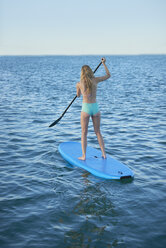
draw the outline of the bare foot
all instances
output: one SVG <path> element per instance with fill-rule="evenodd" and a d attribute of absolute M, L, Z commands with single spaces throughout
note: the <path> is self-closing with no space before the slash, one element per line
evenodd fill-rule
<path fill-rule="evenodd" d="M 86 157 L 84 156 L 80 157 L 77 159 L 82 160 L 86 160 Z"/>
<path fill-rule="evenodd" d="M 102 154 L 102 158 L 105 159 L 107 158 L 105 153 L 103 156 Z"/>

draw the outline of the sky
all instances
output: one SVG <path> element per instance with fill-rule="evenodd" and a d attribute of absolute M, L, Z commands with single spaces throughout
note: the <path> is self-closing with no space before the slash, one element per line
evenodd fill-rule
<path fill-rule="evenodd" d="M 166 54 L 166 0 L 0 0 L 0 55 L 85 55 L 90 54 L 95 55 L 152 54 Z"/>

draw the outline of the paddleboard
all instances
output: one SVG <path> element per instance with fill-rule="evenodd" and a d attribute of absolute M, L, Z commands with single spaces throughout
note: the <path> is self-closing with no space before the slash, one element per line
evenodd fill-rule
<path fill-rule="evenodd" d="M 77 142 L 64 142 L 60 144 L 58 148 L 61 155 L 66 161 L 72 165 L 82 168 L 94 175 L 105 179 L 115 179 L 132 178 L 134 177 L 134 173 L 127 166 L 113 158 L 108 154 L 106 159 L 103 159 L 102 156 L 101 151 L 92 147 L 88 146 L 87 145 L 86 160 L 84 161 L 80 160 L 77 158 L 82 156 L 82 151 L 81 144 Z"/>

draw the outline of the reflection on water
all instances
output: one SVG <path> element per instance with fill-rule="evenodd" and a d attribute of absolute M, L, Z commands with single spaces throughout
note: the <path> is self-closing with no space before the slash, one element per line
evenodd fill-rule
<path fill-rule="evenodd" d="M 115 208 L 115 207 L 111 201 L 111 194 L 106 190 L 104 185 L 104 181 L 95 182 L 95 188 L 93 183 L 88 179 L 88 172 L 87 175 L 83 174 L 83 179 L 84 188 L 82 192 L 80 192 L 79 199 L 75 200 L 75 204 L 73 204 L 73 209 L 70 214 L 73 216 L 74 224 L 72 221 L 72 228 L 65 232 L 64 237 L 65 235 L 65 244 L 74 247 L 81 246 L 83 247 L 90 246 L 94 247 L 96 243 L 98 247 L 105 246 L 110 247 L 113 245 L 123 244 L 124 242 L 122 240 L 118 241 L 116 233 L 116 228 L 118 221 L 118 213 Z M 111 236 L 111 242 L 109 241 Z"/>

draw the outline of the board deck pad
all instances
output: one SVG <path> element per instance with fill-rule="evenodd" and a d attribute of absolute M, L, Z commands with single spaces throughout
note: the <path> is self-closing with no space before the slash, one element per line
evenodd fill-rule
<path fill-rule="evenodd" d="M 106 159 L 102 158 L 102 156 L 101 151 L 92 147 L 88 146 L 87 145 L 86 160 L 84 161 L 80 160 L 77 158 L 82 156 L 82 151 L 81 144 L 77 142 L 64 142 L 60 144 L 58 148 L 61 155 L 67 162 L 73 165 L 84 169 L 96 176 L 107 179 L 115 179 L 132 178 L 134 177 L 134 173 L 127 166 L 113 158 L 108 154 Z"/>

